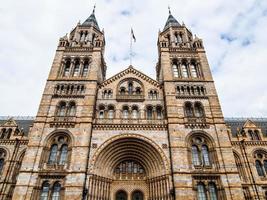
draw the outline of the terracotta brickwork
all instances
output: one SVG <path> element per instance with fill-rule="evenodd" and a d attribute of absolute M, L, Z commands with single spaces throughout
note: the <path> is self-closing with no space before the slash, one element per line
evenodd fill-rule
<path fill-rule="evenodd" d="M 131 66 L 106 80 L 106 65 L 104 60 L 105 40 L 104 32 L 100 30 L 93 12 L 83 24 L 79 23 L 69 34 L 60 39 L 48 79 L 41 100 L 37 115 L 29 131 L 25 134 L 12 118 L 0 126 L 1 134 L 9 134 L 8 130 L 12 130 L 11 136 L 1 136 L 0 142 L 1 198 L 19 200 L 52 199 L 127 200 L 125 199 L 141 200 L 215 200 L 266 199 L 267 191 L 267 153 L 264 129 L 249 119 L 237 127 L 229 122 L 225 122 L 202 40 L 192 34 L 184 24 L 180 24 L 170 13 L 165 26 L 158 36 L 158 62 L 156 66 L 156 81 Z"/>

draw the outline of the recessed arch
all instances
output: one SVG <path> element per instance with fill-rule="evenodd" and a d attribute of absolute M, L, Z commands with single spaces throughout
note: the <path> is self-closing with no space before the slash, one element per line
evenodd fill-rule
<path fill-rule="evenodd" d="M 111 138 L 101 145 L 95 153 L 91 162 L 95 164 L 91 166 L 90 171 L 95 174 L 111 178 L 111 173 L 118 164 L 124 160 L 130 159 L 139 162 L 144 168 L 146 172 L 148 177 L 151 177 L 161 175 L 168 173 L 169 169 L 169 164 L 166 156 L 160 147 L 151 140 L 145 137 L 138 134 L 121 134 L 123 135 L 118 135 Z"/>

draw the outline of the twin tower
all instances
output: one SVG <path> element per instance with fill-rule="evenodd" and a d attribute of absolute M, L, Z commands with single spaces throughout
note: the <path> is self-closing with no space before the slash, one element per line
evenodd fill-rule
<path fill-rule="evenodd" d="M 184 24 L 180 24 L 170 12 L 165 26 L 158 36 L 158 62 L 156 66 L 156 80 L 149 77 L 131 66 L 107 79 L 106 74 L 107 67 L 104 58 L 105 42 L 104 32 L 99 28 L 94 11 L 86 21 L 78 24 L 68 35 L 60 38 L 49 76 L 44 90 L 37 115 L 29 134 L 29 143 L 18 176 L 12 199 L 19 200 L 61 200 L 65 199 L 112 200 L 218 200 L 243 199 L 240 177 L 235 162 L 231 144 L 210 70 L 202 40 L 196 37 Z"/>

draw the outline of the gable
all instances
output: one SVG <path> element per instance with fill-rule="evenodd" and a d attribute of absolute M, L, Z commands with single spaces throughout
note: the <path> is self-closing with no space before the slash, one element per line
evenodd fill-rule
<path fill-rule="evenodd" d="M 243 126 L 243 128 L 257 128 L 257 125 L 252 121 L 248 119 Z"/>

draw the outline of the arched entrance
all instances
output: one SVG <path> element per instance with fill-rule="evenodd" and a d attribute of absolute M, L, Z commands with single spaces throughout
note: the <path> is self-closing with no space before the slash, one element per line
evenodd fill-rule
<path fill-rule="evenodd" d="M 91 169 L 92 174 L 89 185 L 89 195 L 92 200 L 99 198 L 106 198 L 109 200 L 116 200 L 120 198 L 125 198 L 122 193 L 117 193 L 124 191 L 128 195 L 128 200 L 166 199 L 170 199 L 170 186 L 169 167 L 168 162 L 161 148 L 157 146 L 154 142 L 144 137 L 137 135 L 129 135 L 125 136 L 121 136 L 114 138 L 100 146 L 92 160 L 94 165 Z M 96 193 L 95 191 L 101 191 Z"/>
<path fill-rule="evenodd" d="M 122 191 L 118 191 L 116 194 L 116 195 L 115 199 L 118 200 L 127 200 L 127 193 L 126 192 L 121 190 Z"/>

